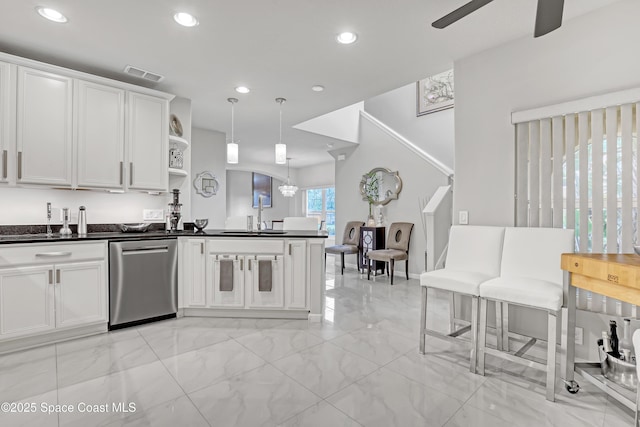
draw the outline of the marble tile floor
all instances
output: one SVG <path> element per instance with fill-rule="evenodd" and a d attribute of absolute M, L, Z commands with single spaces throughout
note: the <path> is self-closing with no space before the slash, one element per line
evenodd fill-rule
<path fill-rule="evenodd" d="M 469 373 L 467 346 L 428 337 L 428 354 L 420 355 L 417 350 L 420 307 L 419 282 L 398 277 L 392 288 L 384 275 L 370 281 L 350 268 L 341 276 L 329 256 L 326 286 L 324 324 L 310 324 L 306 321 L 193 318 L 176 319 L 0 356 L 0 402 L 14 402 L 13 409 L 32 410 L 27 413 L 0 412 L 0 426 L 250 426 L 384 426 L 497 426 L 632 426 L 632 413 L 578 377 L 582 390 L 576 395 L 569 395 L 558 381 L 557 403 L 547 402 L 544 397 L 544 373 L 488 357 L 487 374 L 483 377 Z M 449 310 L 444 295 L 433 294 L 429 324 L 445 326 Z"/>

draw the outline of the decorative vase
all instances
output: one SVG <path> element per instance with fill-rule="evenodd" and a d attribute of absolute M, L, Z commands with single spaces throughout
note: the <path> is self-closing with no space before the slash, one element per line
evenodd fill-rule
<path fill-rule="evenodd" d="M 368 217 L 367 222 L 367 226 L 371 227 L 375 227 L 376 225 L 376 221 L 373 216 L 373 215 L 370 214 Z"/>

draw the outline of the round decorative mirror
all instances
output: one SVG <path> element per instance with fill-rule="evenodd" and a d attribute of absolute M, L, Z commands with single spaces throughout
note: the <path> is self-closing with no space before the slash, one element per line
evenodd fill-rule
<path fill-rule="evenodd" d="M 402 181 L 397 171 L 394 172 L 386 168 L 378 167 L 373 169 L 369 172 L 363 175 L 360 185 L 360 191 L 363 200 L 367 201 L 371 205 L 386 205 L 392 200 L 397 199 L 402 187 Z"/>

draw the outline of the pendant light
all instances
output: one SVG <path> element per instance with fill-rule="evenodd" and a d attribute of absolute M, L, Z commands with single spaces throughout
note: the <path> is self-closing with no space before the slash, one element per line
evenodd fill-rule
<path fill-rule="evenodd" d="M 289 164 L 290 158 L 286 158 L 287 168 L 287 179 L 286 184 L 284 183 L 278 187 L 279 191 L 283 194 L 284 197 L 293 197 L 298 189 L 299 188 L 295 185 L 290 183 L 289 168 Z"/>
<path fill-rule="evenodd" d="M 230 141 L 227 145 L 227 163 L 232 164 L 238 164 L 239 158 L 239 152 L 238 145 L 234 138 L 234 105 L 238 102 L 238 98 L 228 98 L 227 100 L 231 105 L 231 137 Z"/>
<path fill-rule="evenodd" d="M 279 143 L 275 144 L 275 164 L 287 164 L 286 149 L 286 144 L 282 144 L 282 104 L 287 100 L 284 98 L 277 98 L 274 100 L 280 104 L 280 123 L 279 127 L 280 131 Z"/>

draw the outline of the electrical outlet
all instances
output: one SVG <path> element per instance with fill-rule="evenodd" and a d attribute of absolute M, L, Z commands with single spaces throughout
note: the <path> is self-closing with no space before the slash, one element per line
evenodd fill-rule
<path fill-rule="evenodd" d="M 583 345 L 583 328 L 577 327 L 575 327 L 575 344 L 578 345 Z"/>
<path fill-rule="evenodd" d="M 463 225 L 467 225 L 469 222 L 468 211 L 459 211 L 459 224 Z"/>
<path fill-rule="evenodd" d="M 155 220 L 162 221 L 164 218 L 164 210 L 162 209 L 143 209 L 143 220 L 146 221 L 157 221 Z"/>

